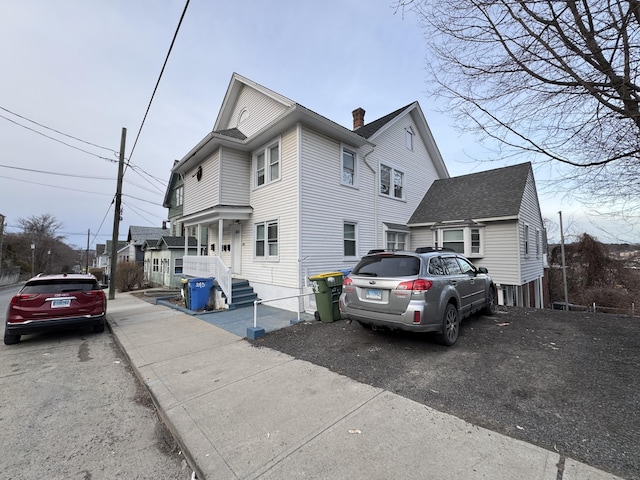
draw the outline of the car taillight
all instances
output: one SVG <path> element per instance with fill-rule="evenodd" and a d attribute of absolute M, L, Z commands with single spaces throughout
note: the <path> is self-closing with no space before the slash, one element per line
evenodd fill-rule
<path fill-rule="evenodd" d="M 103 290 L 93 290 L 89 291 L 83 292 L 87 295 L 93 296 L 104 297 L 105 295 Z"/>
<path fill-rule="evenodd" d="M 355 291 L 355 287 L 353 284 L 353 280 L 349 277 L 345 277 L 343 281 L 343 290 L 351 292 Z"/>
<path fill-rule="evenodd" d="M 396 288 L 398 290 L 410 290 L 414 292 L 421 292 L 426 291 L 430 289 L 433 283 L 430 280 L 418 279 L 416 280 L 403 282 L 399 284 Z"/>
<path fill-rule="evenodd" d="M 29 299 L 34 298 L 38 296 L 37 294 L 16 294 L 16 295 L 12 297 L 10 304 L 11 305 L 17 305 L 20 301 Z"/>

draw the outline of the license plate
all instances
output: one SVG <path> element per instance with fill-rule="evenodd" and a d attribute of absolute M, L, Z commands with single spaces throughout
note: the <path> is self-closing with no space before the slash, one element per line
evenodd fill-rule
<path fill-rule="evenodd" d="M 51 307 L 54 308 L 59 308 L 70 307 L 71 303 L 71 299 L 57 299 L 51 301 Z"/>
<path fill-rule="evenodd" d="M 366 293 L 366 297 L 367 299 L 376 300 L 382 300 L 382 291 L 378 289 L 368 289 Z"/>

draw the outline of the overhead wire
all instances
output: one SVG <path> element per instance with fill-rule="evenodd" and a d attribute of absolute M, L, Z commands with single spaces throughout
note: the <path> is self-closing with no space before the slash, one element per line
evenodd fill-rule
<path fill-rule="evenodd" d="M 141 124 L 139 129 L 135 140 L 129 155 L 129 160 L 132 157 L 139 139 L 151 106 L 160 82 L 162 77 L 170 55 L 174 45 L 182 23 L 186 13 L 190 0 L 186 0 L 186 4 L 185 5 L 181 16 L 175 32 L 164 62 L 149 102 Z"/>

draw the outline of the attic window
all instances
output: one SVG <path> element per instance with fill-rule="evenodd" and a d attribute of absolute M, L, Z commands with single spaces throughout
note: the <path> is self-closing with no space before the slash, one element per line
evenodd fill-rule
<path fill-rule="evenodd" d="M 247 120 L 248 120 L 250 115 L 248 111 L 245 107 L 240 113 L 238 116 L 238 123 L 237 121 L 238 126 L 245 122 Z"/>
<path fill-rule="evenodd" d="M 406 148 L 409 150 L 413 150 L 413 141 L 414 133 L 413 128 L 410 126 L 405 129 L 406 135 Z"/>

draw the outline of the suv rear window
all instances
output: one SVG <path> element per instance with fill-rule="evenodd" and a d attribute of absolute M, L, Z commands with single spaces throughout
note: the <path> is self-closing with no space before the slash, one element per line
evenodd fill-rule
<path fill-rule="evenodd" d="M 379 255 L 364 257 L 356 267 L 352 273 L 356 275 L 383 277 L 402 277 L 419 275 L 420 270 L 420 258 L 413 256 L 407 256 L 395 255 L 391 256 Z"/>
<path fill-rule="evenodd" d="M 93 280 L 89 279 L 85 280 L 75 280 L 71 281 L 62 279 L 52 279 L 45 281 L 36 281 L 28 283 L 22 289 L 21 293 L 37 294 L 48 293 L 61 293 L 79 291 L 99 290 L 98 284 Z"/>

